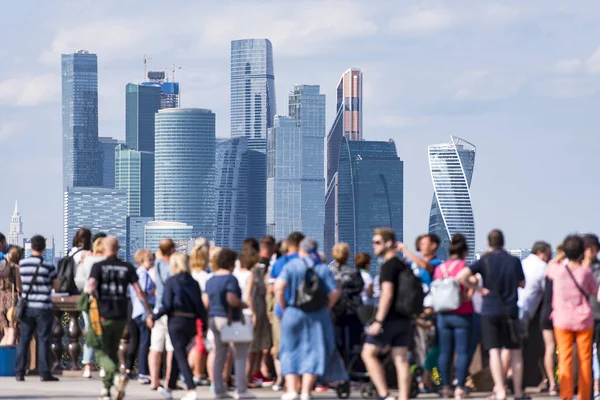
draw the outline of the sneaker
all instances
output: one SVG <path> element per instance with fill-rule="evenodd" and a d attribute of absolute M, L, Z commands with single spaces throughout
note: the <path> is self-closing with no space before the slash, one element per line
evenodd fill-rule
<path fill-rule="evenodd" d="M 252 393 L 245 391 L 247 392 L 240 393 L 236 393 L 234 397 L 234 398 L 239 400 L 244 399 L 254 399 L 257 397 L 252 394 Z"/>
<path fill-rule="evenodd" d="M 309 394 L 301 394 L 300 396 L 300 400 L 312 400 L 312 396 Z"/>
<path fill-rule="evenodd" d="M 274 380 L 264 377 L 261 374 L 262 383 L 262 387 L 270 387 L 274 385 Z"/>
<path fill-rule="evenodd" d="M 100 378 L 104 378 L 106 375 L 106 373 L 104 369 L 100 369 L 99 376 Z"/>
<path fill-rule="evenodd" d="M 275 392 L 278 392 L 283 391 L 283 385 L 275 384 L 272 386 L 272 390 Z"/>
<path fill-rule="evenodd" d="M 151 383 L 151 381 L 150 377 L 146 375 L 141 375 L 141 373 L 138 377 L 138 383 L 143 384 L 141 385 L 146 385 Z"/>
<path fill-rule="evenodd" d="M 82 378 L 86 378 L 88 379 L 92 378 L 91 370 L 89 369 L 85 369 L 82 375 L 84 377 Z"/>
<path fill-rule="evenodd" d="M 181 400 L 197 400 L 197 394 L 195 390 L 191 391 L 188 391 L 182 398 L 181 396 Z"/>
<path fill-rule="evenodd" d="M 109 389 L 103 388 L 100 395 L 99 400 L 111 400 L 110 391 Z"/>
<path fill-rule="evenodd" d="M 125 374 L 120 374 L 115 377 L 115 386 L 117 390 L 117 394 L 115 398 L 117 400 L 123 400 L 125 396 L 125 389 L 129 380 L 128 376 Z"/>
<path fill-rule="evenodd" d="M 164 399 L 171 400 L 173 399 L 172 392 L 164 387 L 163 386 L 159 386 L 157 390 L 158 392 Z"/>
<path fill-rule="evenodd" d="M 329 387 L 321 385 L 317 385 L 315 388 L 315 392 L 319 393 L 323 393 L 327 391 Z"/>
<path fill-rule="evenodd" d="M 299 400 L 300 398 L 300 396 L 295 392 L 287 392 L 281 396 L 281 400 Z"/>

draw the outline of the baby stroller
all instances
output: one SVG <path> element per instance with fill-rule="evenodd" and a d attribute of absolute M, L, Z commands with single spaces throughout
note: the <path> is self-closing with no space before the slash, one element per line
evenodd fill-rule
<path fill-rule="evenodd" d="M 351 381 L 356 381 L 360 383 L 359 389 L 362 399 L 372 399 L 376 398 L 376 390 L 374 385 L 371 381 L 361 358 L 361 346 L 355 349 L 354 354 L 348 365 L 348 374 Z M 397 386 L 397 376 L 390 349 L 383 349 L 380 355 L 380 360 L 386 375 L 386 379 L 390 387 Z M 424 369 L 420 366 L 411 364 L 411 379 L 410 398 L 416 398 L 419 392 L 418 384 Z M 363 326 L 367 326 L 374 320 L 376 312 L 376 307 L 372 306 L 363 306 L 358 309 L 358 316 Z M 336 391 L 338 398 L 345 399 L 349 398 L 351 393 L 351 386 L 350 382 L 343 382 L 337 385 Z M 367 336 L 363 335 L 363 344 Z"/>

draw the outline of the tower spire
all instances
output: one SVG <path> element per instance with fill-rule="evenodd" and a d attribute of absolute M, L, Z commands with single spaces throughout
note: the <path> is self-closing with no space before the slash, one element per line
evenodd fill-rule
<path fill-rule="evenodd" d="M 14 214 L 17 214 L 18 212 L 18 200 L 16 200 L 15 203 L 15 207 Z"/>

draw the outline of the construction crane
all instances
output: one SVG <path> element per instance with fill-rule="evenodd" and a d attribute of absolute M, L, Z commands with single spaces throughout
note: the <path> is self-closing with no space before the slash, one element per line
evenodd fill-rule
<path fill-rule="evenodd" d="M 172 82 L 175 82 L 175 71 L 178 70 L 182 69 L 182 67 L 177 65 L 173 63 L 171 66 L 162 68 L 166 71 L 171 71 L 172 73 Z"/>
<path fill-rule="evenodd" d="M 152 57 L 144 55 L 143 59 L 144 69 L 144 75 L 143 82 L 147 80 L 147 61 L 152 59 Z"/>

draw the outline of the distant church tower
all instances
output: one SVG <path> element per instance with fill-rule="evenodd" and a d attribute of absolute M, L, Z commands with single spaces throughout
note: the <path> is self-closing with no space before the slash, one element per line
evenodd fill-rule
<path fill-rule="evenodd" d="M 11 218 L 10 229 L 8 235 L 8 243 L 14 245 L 23 246 L 23 242 L 22 219 L 20 214 L 18 210 L 18 201 L 15 204 L 15 209 L 13 214 Z"/>

